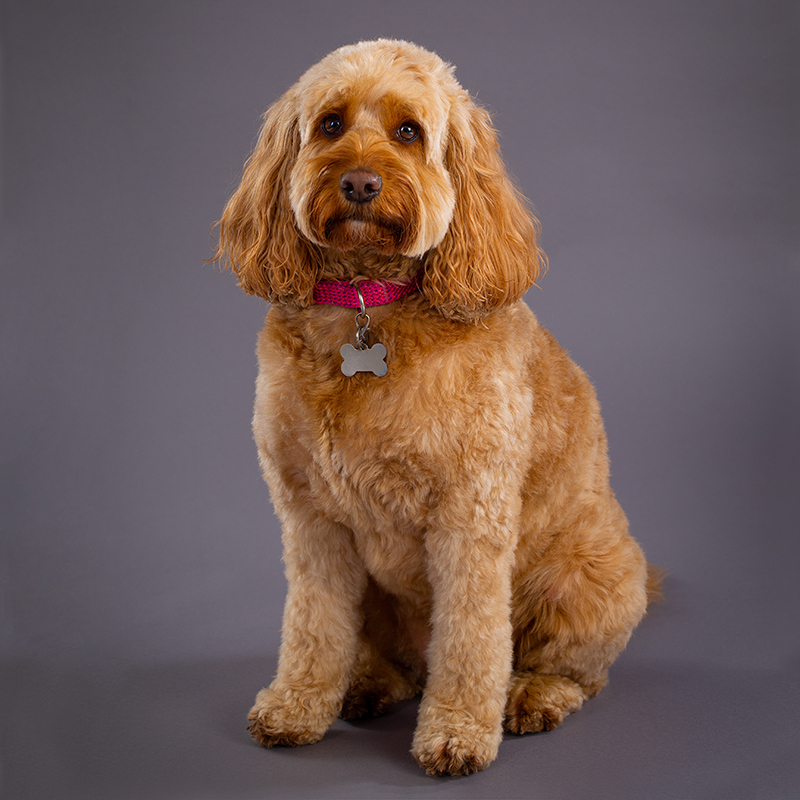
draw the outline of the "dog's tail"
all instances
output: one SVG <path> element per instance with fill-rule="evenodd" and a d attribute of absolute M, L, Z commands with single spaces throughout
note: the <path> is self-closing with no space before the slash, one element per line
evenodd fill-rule
<path fill-rule="evenodd" d="M 664 580 L 667 576 L 666 572 L 650 563 L 647 564 L 647 571 L 646 588 L 648 605 L 662 602 L 664 598 L 663 587 Z"/>

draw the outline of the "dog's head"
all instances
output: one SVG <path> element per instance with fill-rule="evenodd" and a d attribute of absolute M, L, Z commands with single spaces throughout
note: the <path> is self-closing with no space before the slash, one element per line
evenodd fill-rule
<path fill-rule="evenodd" d="M 331 253 L 362 250 L 419 260 L 421 290 L 440 312 L 455 319 L 475 319 L 487 311 L 518 299 L 533 283 L 546 265 L 538 246 L 538 225 L 506 174 L 489 114 L 474 104 L 454 78 L 452 69 L 434 54 L 406 42 L 379 40 L 340 48 L 315 65 L 266 112 L 259 140 L 220 222 L 219 257 L 226 256 L 245 290 L 271 301 L 308 305 Z"/>

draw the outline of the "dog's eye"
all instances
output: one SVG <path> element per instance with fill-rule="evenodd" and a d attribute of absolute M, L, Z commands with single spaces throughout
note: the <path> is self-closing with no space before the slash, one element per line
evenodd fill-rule
<path fill-rule="evenodd" d="M 412 142 L 418 139 L 420 131 L 419 126 L 411 122 L 404 122 L 397 129 L 396 134 L 399 139 L 405 142 Z"/>
<path fill-rule="evenodd" d="M 343 128 L 343 121 L 340 115 L 336 114 L 331 114 L 323 119 L 321 126 L 322 132 L 328 136 L 335 136 L 342 132 Z"/>

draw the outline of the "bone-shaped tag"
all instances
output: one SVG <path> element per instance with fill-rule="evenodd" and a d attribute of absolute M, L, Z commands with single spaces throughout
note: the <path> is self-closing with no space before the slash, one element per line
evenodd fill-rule
<path fill-rule="evenodd" d="M 340 349 L 340 353 L 343 358 L 341 370 L 344 375 L 351 376 L 358 372 L 371 372 L 379 377 L 385 375 L 388 369 L 384 360 L 386 356 L 386 348 L 381 343 L 377 343 L 371 347 L 362 350 L 358 350 L 350 344 L 344 344 Z"/>

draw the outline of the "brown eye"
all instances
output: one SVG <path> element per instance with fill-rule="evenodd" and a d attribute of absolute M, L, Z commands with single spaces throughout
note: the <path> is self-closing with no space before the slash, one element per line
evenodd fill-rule
<path fill-rule="evenodd" d="M 396 132 L 397 137 L 404 142 L 412 142 L 418 139 L 420 131 L 419 127 L 415 123 L 409 122 L 405 122 L 399 126 Z"/>
<path fill-rule="evenodd" d="M 341 133 L 343 129 L 343 121 L 340 115 L 336 114 L 331 114 L 323 119 L 321 125 L 321 129 L 324 134 L 328 136 L 335 136 Z"/>

